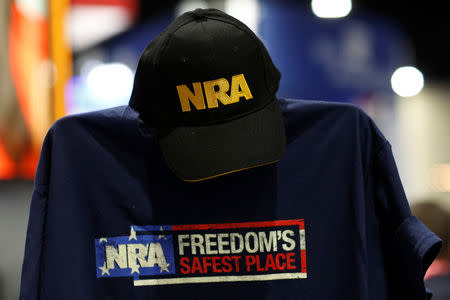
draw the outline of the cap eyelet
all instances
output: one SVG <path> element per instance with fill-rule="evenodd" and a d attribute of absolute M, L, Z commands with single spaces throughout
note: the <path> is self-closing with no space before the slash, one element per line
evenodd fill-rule
<path fill-rule="evenodd" d="M 206 10 L 199 8 L 198 8 L 193 11 L 193 15 L 194 19 L 201 21 L 202 20 L 206 20 L 207 18 L 206 14 Z"/>

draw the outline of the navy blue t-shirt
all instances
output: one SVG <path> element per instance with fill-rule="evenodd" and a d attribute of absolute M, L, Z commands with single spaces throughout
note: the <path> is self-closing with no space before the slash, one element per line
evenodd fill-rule
<path fill-rule="evenodd" d="M 148 127 L 129 106 L 65 117 L 57 121 L 48 132 L 43 145 L 32 197 L 21 283 L 21 299 L 349 299 L 426 299 L 423 276 L 441 245 L 440 239 L 411 214 L 389 144 L 369 117 L 354 105 L 327 102 L 279 99 L 287 135 L 286 154 L 278 163 L 247 170 L 196 183 L 184 182 L 173 175 L 164 162 L 152 128 Z"/>

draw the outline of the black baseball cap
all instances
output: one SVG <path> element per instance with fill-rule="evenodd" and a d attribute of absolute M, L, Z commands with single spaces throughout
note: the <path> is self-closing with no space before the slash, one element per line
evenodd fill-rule
<path fill-rule="evenodd" d="M 275 96 L 281 75 L 273 63 L 262 42 L 245 24 L 217 9 L 197 9 L 179 16 L 158 36 L 152 40 L 141 55 L 135 75 L 134 85 L 129 105 L 139 112 L 141 118 L 156 129 L 159 145 L 168 166 L 178 177 L 185 181 L 195 182 L 246 169 L 276 162 L 282 157 L 285 149 L 285 130 L 278 102 Z"/>

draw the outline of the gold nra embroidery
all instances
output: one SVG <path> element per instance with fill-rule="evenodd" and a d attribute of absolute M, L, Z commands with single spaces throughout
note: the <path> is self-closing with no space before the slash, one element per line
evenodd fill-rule
<path fill-rule="evenodd" d="M 239 102 L 240 98 L 243 97 L 247 100 L 253 99 L 253 97 L 243 74 L 233 75 L 231 82 L 231 91 L 229 82 L 224 78 L 203 82 L 204 96 L 203 93 L 201 82 L 193 82 L 193 93 L 185 84 L 176 86 L 181 106 L 183 112 L 191 111 L 191 104 L 198 110 L 206 109 L 204 95 L 205 95 L 207 107 L 209 109 L 218 107 L 218 100 L 224 105 L 227 105 Z M 230 89 L 230 95 L 226 94 Z"/>

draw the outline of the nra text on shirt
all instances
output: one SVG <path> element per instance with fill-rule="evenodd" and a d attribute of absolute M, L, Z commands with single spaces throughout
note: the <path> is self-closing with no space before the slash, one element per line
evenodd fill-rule
<path fill-rule="evenodd" d="M 120 277 L 134 277 L 134 286 L 199 283 L 291 279 L 307 278 L 306 263 L 306 249 L 304 219 L 292 220 L 237 223 L 182 225 L 167 225 L 131 226 L 129 236 L 103 237 L 95 240 L 96 256 L 97 278 Z"/>

